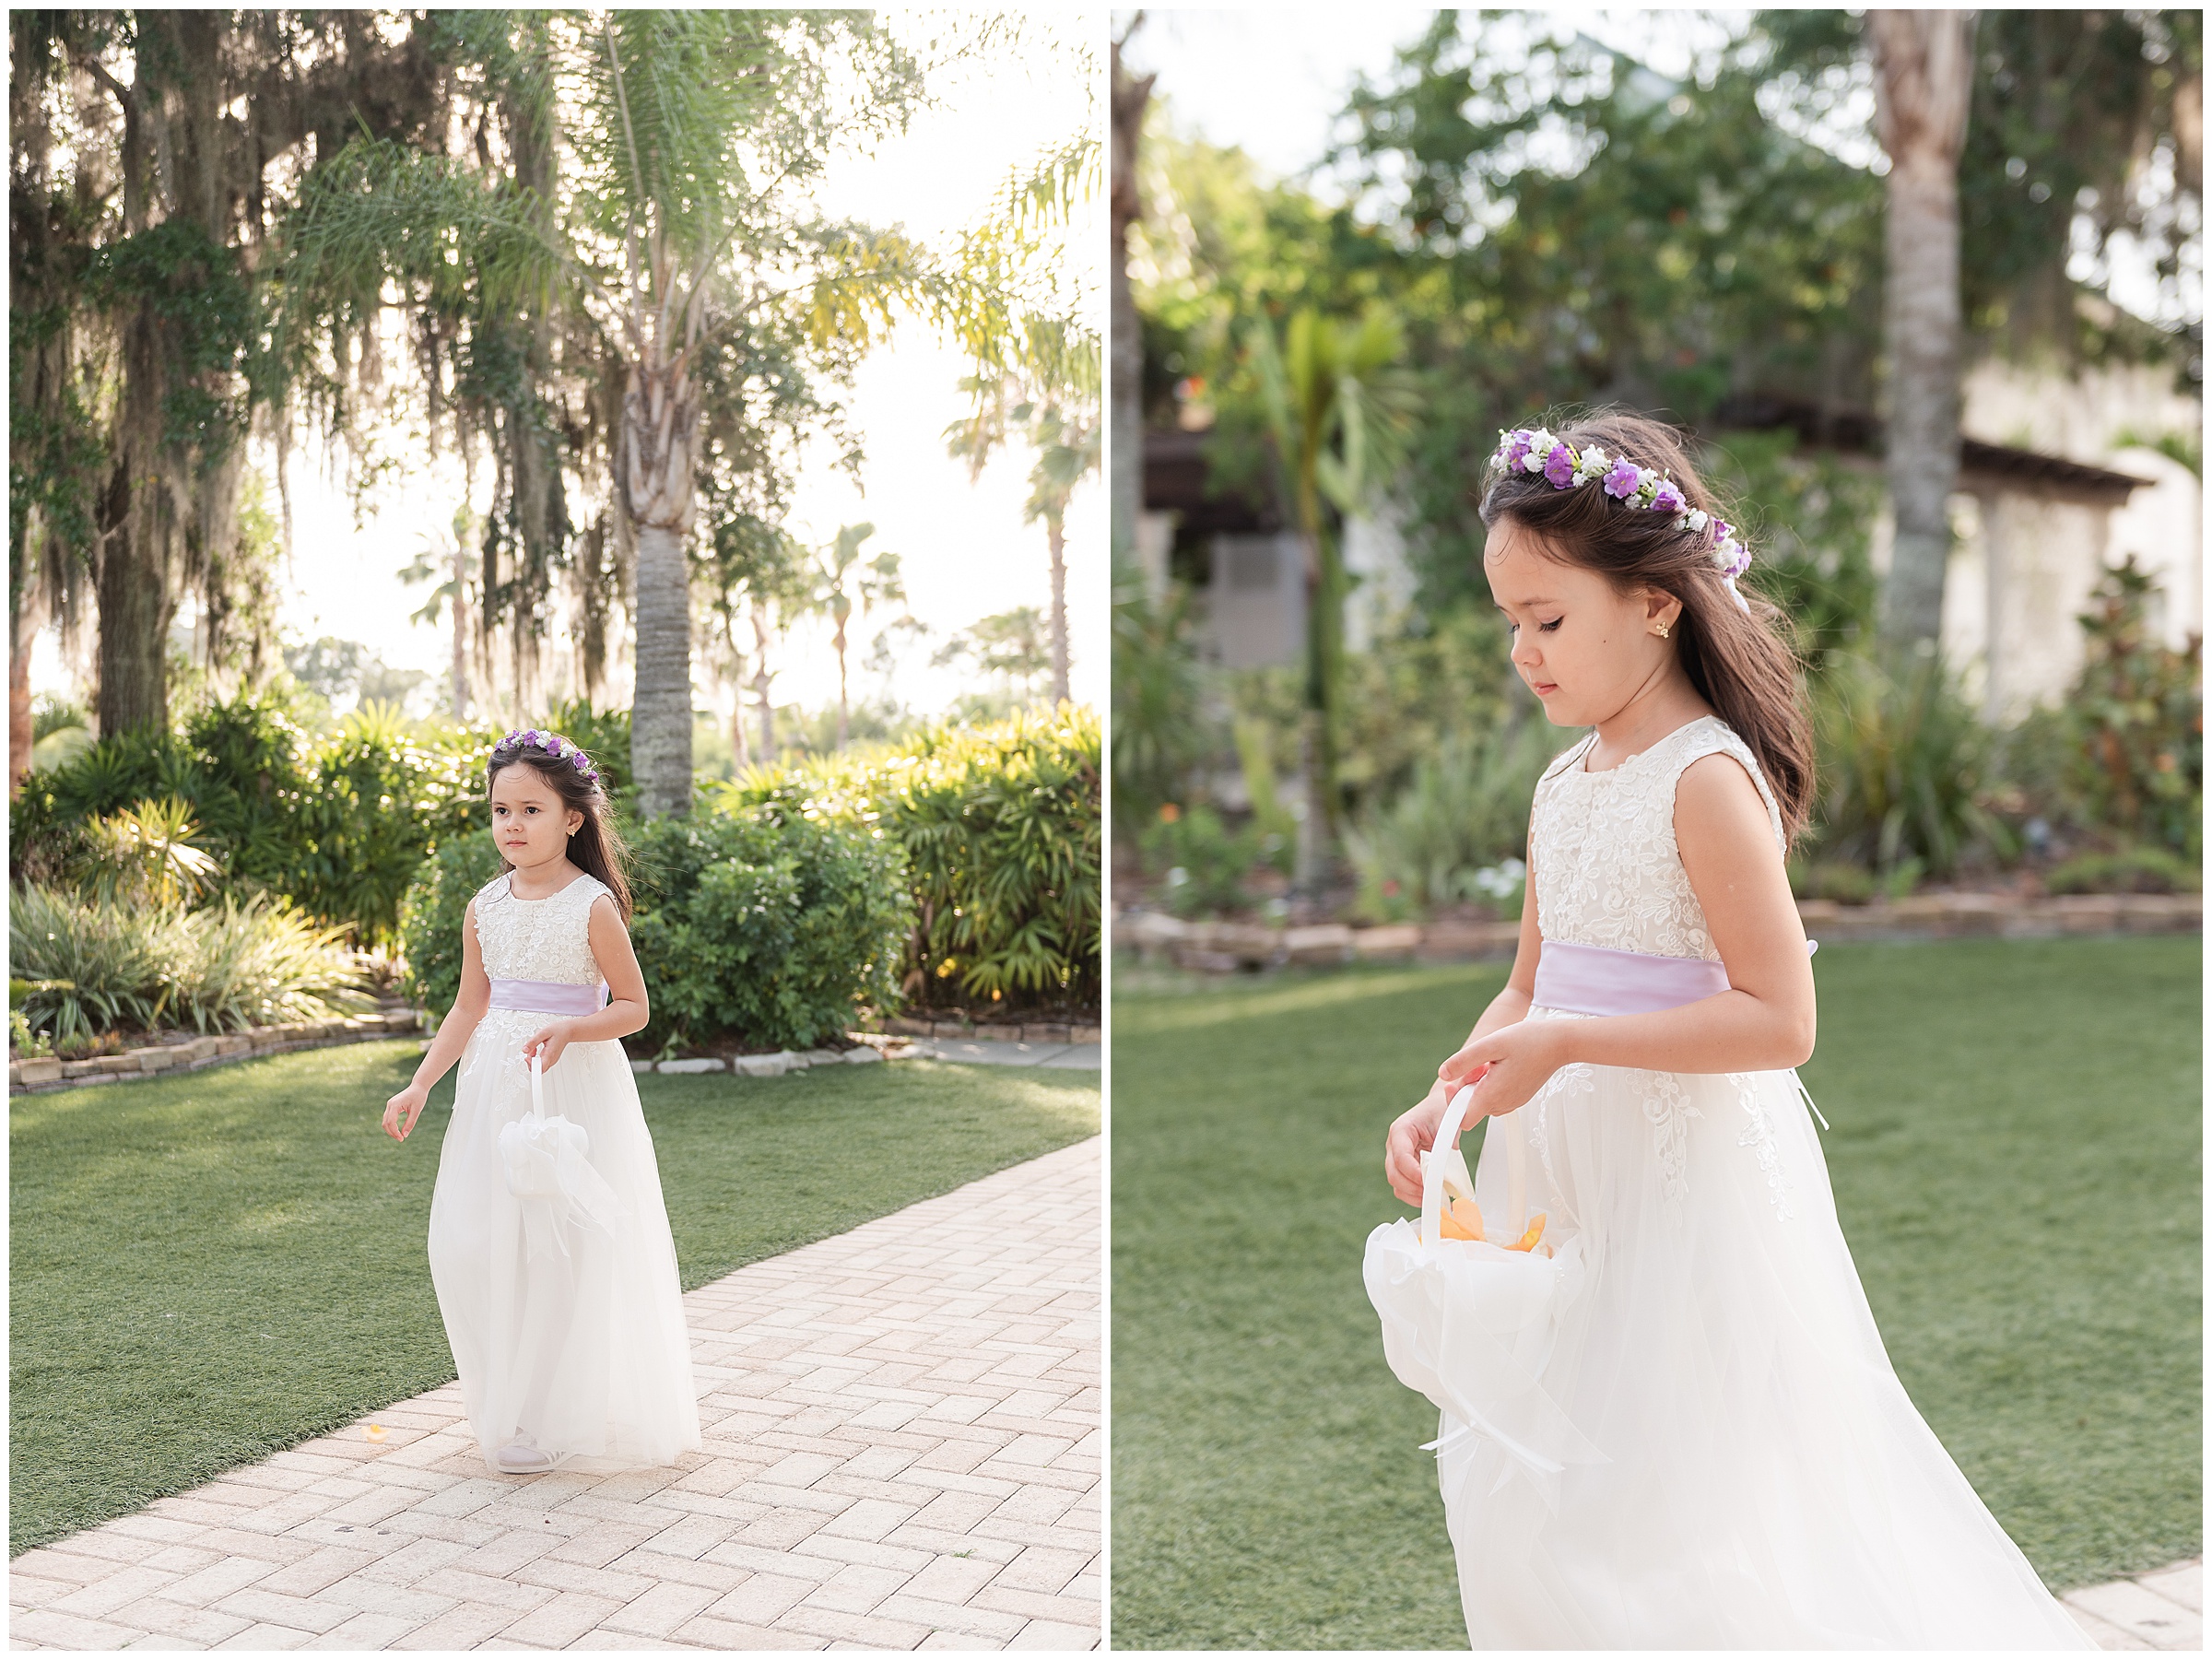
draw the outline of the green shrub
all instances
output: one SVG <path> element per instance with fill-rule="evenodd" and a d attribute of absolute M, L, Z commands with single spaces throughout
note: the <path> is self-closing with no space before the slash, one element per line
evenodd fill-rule
<path fill-rule="evenodd" d="M 861 1005 L 890 1005 L 898 995 L 900 957 L 912 920 L 898 844 L 875 828 L 826 816 L 787 815 L 758 807 L 650 821 L 638 833 L 641 899 L 630 930 L 649 991 L 653 1018 L 640 1041 L 643 1048 L 703 1044 L 729 1037 L 758 1049 L 811 1048 L 835 1038 L 850 1025 Z"/>
<path fill-rule="evenodd" d="M 1560 747 L 1559 734 L 1540 720 L 1525 719 L 1516 727 L 1500 724 L 1477 735 L 1450 736 L 1436 754 L 1417 763 L 1408 785 L 1347 833 L 1347 851 L 1359 878 L 1362 913 L 1387 921 L 1460 902 L 1479 901 L 1511 914 L 1519 905 L 1497 873 L 1525 852 L 1529 811 L 1535 783 Z"/>
<path fill-rule="evenodd" d="M 400 901 L 429 848 L 477 825 L 485 761 L 494 735 L 483 728 L 449 728 L 427 739 L 408 730 L 387 707 L 372 705 L 350 717 L 326 740 L 313 744 L 276 697 L 244 695 L 200 708 L 179 731 L 129 732 L 100 742 L 63 767 L 29 775 L 11 811 L 11 878 L 53 886 L 88 858 L 90 824 L 147 801 L 175 797 L 191 804 L 205 847 L 219 860 L 228 888 L 241 897 L 263 891 L 287 896 L 308 916 L 371 941 L 389 940 L 396 931 Z"/>
<path fill-rule="evenodd" d="M 1881 887 L 1875 876 L 1862 866 L 1840 861 L 1824 860 L 1809 863 L 1792 861 L 1788 869 L 1793 894 L 1799 900 L 1829 901 L 1848 905 L 1863 905 L 1872 902 Z"/>
<path fill-rule="evenodd" d="M 29 1028 L 56 1041 L 80 1040 L 120 1030 L 151 1030 L 189 1025 L 202 1032 L 331 1015 L 364 1006 L 358 970 L 338 943 L 342 930 L 318 928 L 288 906 L 262 895 L 189 912 L 181 907 L 89 901 L 35 887 L 18 887 L 10 891 L 10 982 L 22 982 L 19 1006 Z"/>
<path fill-rule="evenodd" d="M 1147 864 L 1166 873 L 1169 907 L 1179 915 L 1191 916 L 1241 910 L 1248 901 L 1244 880 L 1268 855 L 1279 851 L 1280 835 L 1255 822 L 1235 831 L 1210 807 L 1201 803 L 1156 820 L 1145 842 Z"/>
<path fill-rule="evenodd" d="M 1117 814 L 1124 830 L 1142 830 L 1163 804 L 1180 798 L 1187 772 L 1205 752 L 1206 738 L 1198 715 L 1201 694 L 1200 670 L 1190 641 L 1192 592 L 1178 583 L 1158 602 L 1147 593 L 1143 577 L 1131 561 L 1122 558 L 1114 563 L 1112 651 L 1113 724 L 1112 760 Z"/>
<path fill-rule="evenodd" d="M 2091 595 L 2091 609 L 2079 618 L 2086 635 L 2084 668 L 2065 706 L 2075 741 L 2071 783 L 2083 821 L 2114 836 L 2159 844 L 2194 861 L 2202 850 L 2203 806 L 2202 647 L 2196 637 L 2186 651 L 2174 651 L 2159 641 L 2148 627 L 2147 610 L 2156 583 L 2130 558 L 2123 566 L 2107 571 Z"/>
<path fill-rule="evenodd" d="M 714 795 L 722 811 L 764 806 L 780 815 L 877 825 L 904 850 L 915 918 L 900 984 L 912 1002 L 949 1001 L 954 991 L 1002 1002 L 1027 997 L 1095 1007 L 1100 994 L 1102 826 L 1100 729 L 1095 712 L 1063 703 L 1055 711 L 1034 710 L 983 726 L 935 726 L 897 748 L 822 759 L 799 769 L 758 769 Z"/>
<path fill-rule="evenodd" d="M 1888 877 L 1917 859 L 1919 871 L 1947 877 L 1973 854 L 2009 858 L 2014 850 L 2010 833 L 1983 799 L 1992 781 L 1993 736 L 1972 712 L 1939 657 L 1929 653 L 1893 675 L 1869 658 L 1843 654 L 1812 683 L 1818 780 L 1813 843 L 1823 860 L 1855 864 Z"/>
<path fill-rule="evenodd" d="M 421 864 L 401 908 L 399 938 L 408 967 L 408 990 L 429 1008 L 441 1012 L 451 1008 L 457 995 L 463 963 L 464 924 L 467 901 L 505 866 L 488 830 L 446 840 Z"/>
<path fill-rule="evenodd" d="M 2052 868 L 2043 878 L 2045 889 L 2052 894 L 2200 892 L 2202 881 L 2199 866 L 2160 846 L 2140 845 L 2111 853 L 2093 853 L 2075 856 Z"/>

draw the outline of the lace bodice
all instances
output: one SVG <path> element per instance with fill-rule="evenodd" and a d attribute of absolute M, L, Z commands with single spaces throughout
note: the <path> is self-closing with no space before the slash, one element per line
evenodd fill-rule
<path fill-rule="evenodd" d="M 1665 956 L 1719 960 L 1679 856 L 1674 826 L 1676 790 L 1681 773 L 1696 759 L 1718 751 L 1741 761 L 1765 800 L 1777 842 L 1786 845 L 1777 803 L 1749 748 L 1716 715 L 1693 720 L 1612 770 L 1593 773 L 1583 769 L 1594 732 L 1554 761 L 1536 787 L 1532 814 L 1532 877 L 1543 939 Z"/>
<path fill-rule="evenodd" d="M 476 924 L 486 973 L 491 979 L 514 979 L 570 984 L 596 985 L 605 978 L 592 955 L 589 940 L 589 913 L 595 898 L 610 890 L 589 874 L 579 875 L 565 888 L 544 900 L 525 901 L 513 896 L 507 873 L 482 887 L 476 897 Z"/>

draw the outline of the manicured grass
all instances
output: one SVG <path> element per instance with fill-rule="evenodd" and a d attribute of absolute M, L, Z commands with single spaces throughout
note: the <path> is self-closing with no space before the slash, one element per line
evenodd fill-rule
<path fill-rule="evenodd" d="M 450 1077 L 409 1142 L 394 1146 L 378 1128 L 383 1103 L 417 1065 L 413 1044 L 382 1043 L 285 1055 L 172 1078 L 15 1099 L 11 1103 L 11 1555 L 170 1494 L 454 1376 L 426 1262 L 429 1201 L 453 1093 Z M 914 1063 L 813 1070 L 773 1081 L 705 1077 L 640 1077 L 687 1289 L 1096 1133 L 1100 1119 L 1097 1074 Z"/>
<path fill-rule="evenodd" d="M 1118 1647 L 1463 1647 L 1465 1638 L 1430 1454 L 1436 1412 L 1389 1372 L 1359 1275 L 1364 1235 L 1401 1213 L 1381 1178 L 1382 1136 L 1503 981 L 1502 968 L 1472 967 L 1163 986 L 1116 998 L 1113 1034 L 1113 1631 Z M 2054 1588 L 2093 1582 L 2197 1553 L 2200 1533 L 2200 942 L 2194 937 L 1832 947 L 1819 953 L 1820 1052 L 1802 1074 L 1835 1128 L 1823 1138 L 1844 1227 L 1892 1357 L 1912 1395 L 2000 1520 Z"/>

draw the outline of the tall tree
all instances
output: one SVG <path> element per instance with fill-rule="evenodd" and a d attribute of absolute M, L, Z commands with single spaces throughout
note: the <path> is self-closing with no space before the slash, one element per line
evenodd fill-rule
<path fill-rule="evenodd" d="M 968 377 L 961 384 L 974 401 L 971 415 L 947 430 L 948 452 L 970 462 L 971 477 L 979 476 L 991 456 L 1018 435 L 1037 456 L 1030 476 L 1030 491 L 1024 507 L 1025 523 L 1041 523 L 1046 532 L 1051 574 L 1050 625 L 1054 700 L 1069 700 L 1070 646 L 1065 598 L 1065 523 L 1068 507 L 1081 483 L 1099 470 L 1100 455 L 1098 358 L 1094 338 L 1086 351 L 1059 351 L 1033 356 L 1029 373 Z"/>
<path fill-rule="evenodd" d="M 1957 11 L 1877 11 L 1865 15 L 1876 63 L 1878 129 L 1890 166 L 1888 181 L 1886 327 L 1889 372 L 1887 453 L 1895 532 L 1891 566 L 1883 590 L 1882 633 L 1891 645 L 1910 646 L 1939 639 L 1946 573 L 1951 549 L 1949 500 L 1958 472 L 1961 324 L 1959 166 L 1972 94 L 1974 13 Z"/>
<path fill-rule="evenodd" d="M 491 319 L 517 304 L 552 318 L 566 375 L 582 383 L 578 418 L 602 443 L 618 541 L 635 549 L 629 600 L 637 635 L 632 757 L 646 812 L 683 813 L 691 800 L 691 590 L 695 572 L 732 588 L 771 550 L 800 437 L 818 425 L 837 429 L 813 383 L 842 378 L 903 310 L 915 310 L 971 343 L 1006 327 L 991 277 L 937 264 L 900 235 L 819 218 L 810 191 L 833 151 L 865 147 L 900 128 L 923 98 L 926 66 L 865 15 L 759 11 L 620 11 L 587 14 L 470 14 L 455 50 L 489 78 L 539 62 L 545 73 L 499 84 L 536 88 L 515 126 L 552 157 L 542 186 L 523 167 L 482 169 L 470 159 L 404 153 L 367 137 L 354 141 L 351 175 L 312 203 L 291 238 L 300 288 L 366 303 L 395 282 L 417 310 Z M 487 549 L 486 592 L 498 593 Z"/>
<path fill-rule="evenodd" d="M 1110 545 L 1118 558 L 1134 550 L 1138 517 L 1142 510 L 1142 412 L 1144 349 L 1139 318 L 1128 278 L 1128 233 L 1143 215 L 1136 164 L 1145 115 L 1156 77 L 1130 76 L 1121 62 L 1124 45 L 1144 18 L 1139 11 L 1111 48 L 1111 112 L 1112 127 L 1110 267 L 1112 477 L 1110 481 Z"/>
<path fill-rule="evenodd" d="M 837 746 L 841 750 L 849 740 L 849 705 L 847 666 L 847 627 L 856 608 L 865 618 L 877 605 L 903 603 L 905 596 L 898 554 L 883 550 L 864 562 L 860 557 L 861 547 L 875 532 L 870 523 L 841 526 L 830 545 L 819 556 L 820 584 L 815 603 L 831 620 L 839 676 L 839 712 Z"/>
<path fill-rule="evenodd" d="M 1250 332 L 1250 354 L 1288 505 L 1305 545 L 1306 666 L 1300 746 L 1307 804 L 1300 823 L 1297 881 L 1310 894 L 1326 882 L 1341 802 L 1338 785 L 1338 719 L 1343 679 L 1343 613 L 1347 586 L 1338 521 L 1369 506 L 1399 470 L 1410 410 L 1406 386 L 1393 373 L 1405 348 L 1402 325 L 1394 315 L 1378 305 L 1354 323 L 1335 319 L 1306 307 L 1293 312 L 1278 343 L 1272 326 L 1259 323 Z"/>

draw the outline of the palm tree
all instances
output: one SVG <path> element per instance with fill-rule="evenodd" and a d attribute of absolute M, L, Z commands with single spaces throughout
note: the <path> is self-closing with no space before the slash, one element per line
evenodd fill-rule
<path fill-rule="evenodd" d="M 1300 745 L 1307 799 L 1300 828 L 1297 882 L 1309 894 L 1325 880 L 1339 810 L 1335 731 L 1343 670 L 1343 606 L 1347 586 L 1340 545 L 1330 514 L 1349 515 L 1365 508 L 1399 470 L 1411 412 L 1410 394 L 1392 372 L 1404 350 L 1403 330 L 1394 315 L 1378 305 L 1349 324 L 1303 307 L 1290 317 L 1279 346 L 1272 327 L 1261 322 L 1250 330 L 1250 357 L 1292 514 L 1305 543 L 1306 669 Z"/>
<path fill-rule="evenodd" d="M 865 145 L 901 127 L 923 94 L 918 63 L 865 13 L 620 10 L 588 14 L 470 14 L 456 27 L 475 58 L 511 79 L 523 109 L 514 128 L 535 157 L 511 175 L 477 173 L 467 162 L 359 137 L 341 154 L 290 229 L 288 289 L 306 310 L 337 293 L 368 311 L 393 282 L 415 303 L 493 318 L 517 308 L 582 336 L 576 357 L 619 379 L 619 395 L 594 398 L 610 433 L 612 493 L 635 551 L 632 762 L 647 814 L 682 814 L 691 802 L 691 541 L 709 460 L 707 387 L 715 355 L 745 334 L 778 327 L 838 374 L 887 331 L 903 302 L 974 342 L 1006 328 L 989 276 L 935 266 L 903 236 L 817 219 L 805 190 L 836 149 Z"/>
<path fill-rule="evenodd" d="M 1100 470 L 1101 447 L 1099 358 L 1094 336 L 1085 347 L 1030 352 L 1028 373 L 965 377 L 960 385 L 975 401 L 970 416 L 947 430 L 949 453 L 971 462 L 971 478 L 979 477 L 992 453 L 1018 433 L 1038 456 L 1030 475 L 1030 493 L 1025 506 L 1025 522 L 1044 524 L 1051 564 L 1051 632 L 1054 700 L 1069 701 L 1070 651 L 1065 603 L 1065 522 L 1069 502 L 1081 482 Z"/>
<path fill-rule="evenodd" d="M 1865 15 L 1876 58 L 1878 132 L 1891 166 L 1888 177 L 1886 327 L 1889 372 L 1888 470 L 1895 524 L 1892 561 L 1883 596 L 1882 633 L 1887 642 L 1908 647 L 1939 639 L 1946 572 L 1951 548 L 1948 503 L 1958 472 L 1961 315 L 1958 170 L 1971 100 L 1975 14 L 1970 11 L 1870 11 Z"/>
<path fill-rule="evenodd" d="M 422 608 L 411 616 L 410 620 L 436 627 L 441 609 L 450 603 L 452 625 L 451 697 L 453 720 L 465 723 L 468 718 L 470 701 L 466 655 L 468 588 L 476 574 L 477 561 L 467 551 L 466 543 L 475 517 L 465 502 L 455 513 L 450 536 L 441 538 L 426 536 L 416 559 L 399 572 L 404 583 L 413 585 L 449 571 L 445 581 L 431 589 Z"/>
<path fill-rule="evenodd" d="M 864 617 L 880 603 L 902 604 L 906 597 L 900 573 L 900 556 L 881 551 L 864 564 L 860 562 L 859 547 L 875 531 L 871 523 L 841 527 L 830 546 L 821 553 L 821 585 L 815 603 L 833 619 L 833 643 L 839 665 L 839 716 L 837 746 L 841 751 L 849 738 L 847 654 L 847 624 L 857 604 Z M 858 574 L 849 576 L 857 563 Z"/>
<path fill-rule="evenodd" d="M 1145 18 L 1139 10 L 1111 46 L 1112 180 L 1110 204 L 1112 237 L 1109 280 L 1111 286 L 1112 473 L 1110 488 L 1110 544 L 1118 556 L 1133 554 L 1142 501 L 1142 441 L 1141 391 L 1143 353 L 1140 319 L 1134 301 L 1127 273 L 1127 232 L 1143 216 L 1137 172 L 1143 122 L 1156 77 L 1132 77 L 1122 64 L 1123 48 Z"/>

